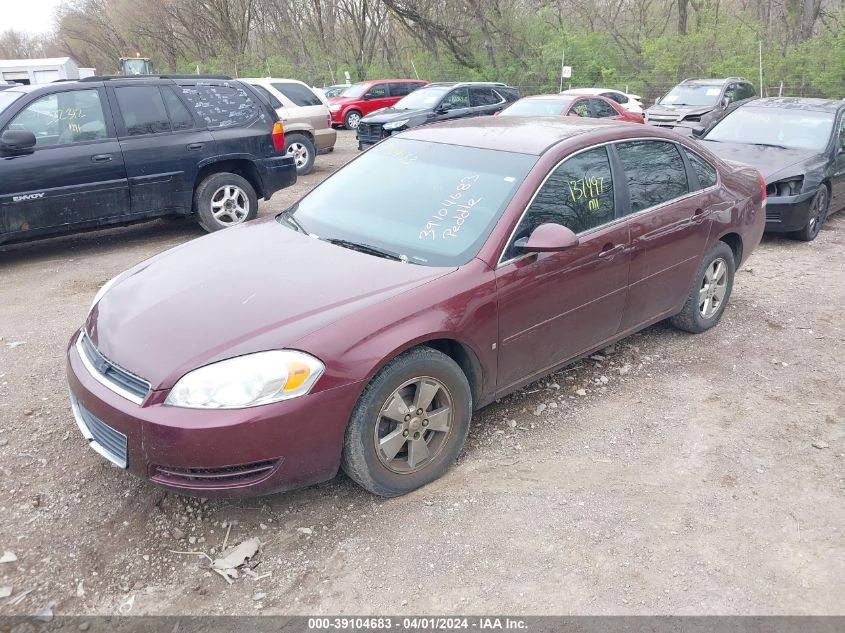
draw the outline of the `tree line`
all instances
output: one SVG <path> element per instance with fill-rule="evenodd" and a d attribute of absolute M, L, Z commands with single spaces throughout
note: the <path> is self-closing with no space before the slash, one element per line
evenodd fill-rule
<path fill-rule="evenodd" d="M 573 68 L 564 85 L 616 87 L 651 98 L 659 96 L 680 79 L 692 76 L 743 76 L 758 85 L 762 44 L 763 93 L 845 98 L 845 0 L 145 0 L 72 0 L 58 10 L 55 33 L 30 37 L 14 27 L 0 34 L 0 58 L 70 55 L 83 66 L 95 67 L 100 75 L 117 73 L 117 58 L 139 54 L 152 59 L 156 72 L 215 73 L 237 76 L 278 76 L 298 78 L 313 85 L 343 83 L 347 71 L 352 80 L 392 77 L 418 77 L 431 80 L 497 80 L 519 86 L 526 94 L 558 90 L 562 63 Z"/>

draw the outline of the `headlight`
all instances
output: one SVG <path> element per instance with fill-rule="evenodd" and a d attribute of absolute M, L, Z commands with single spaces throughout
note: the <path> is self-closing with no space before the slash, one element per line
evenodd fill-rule
<path fill-rule="evenodd" d="M 340 110 L 341 109 L 341 105 L 337 104 L 333 104 L 329 106 L 330 111 L 332 112 L 336 112 Z"/>
<path fill-rule="evenodd" d="M 767 185 L 767 196 L 777 197 L 794 196 L 801 193 L 803 182 L 803 176 L 783 180 Z"/>
<path fill-rule="evenodd" d="M 108 291 L 113 285 L 123 278 L 126 273 L 124 272 L 116 276 L 105 283 L 98 291 L 95 295 L 89 310 L 90 311 Z"/>
<path fill-rule="evenodd" d="M 321 376 L 325 368 L 321 361 L 305 353 L 292 350 L 276 350 L 250 354 L 221 361 L 195 370 L 182 377 L 171 390 L 165 402 L 168 405 L 189 408 L 227 409 L 246 408 L 276 402 L 306 394 Z"/>
<path fill-rule="evenodd" d="M 404 126 L 408 123 L 409 119 L 405 119 L 403 120 L 395 121 L 383 124 L 383 128 L 386 130 L 394 130 L 400 128 Z"/>

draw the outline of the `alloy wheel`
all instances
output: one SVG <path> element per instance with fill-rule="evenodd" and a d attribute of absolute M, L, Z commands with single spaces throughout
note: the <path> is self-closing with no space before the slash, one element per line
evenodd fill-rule
<path fill-rule="evenodd" d="M 699 291 L 699 310 L 702 317 L 708 319 L 714 317 L 719 311 L 722 305 L 728 286 L 728 269 L 727 262 L 720 257 L 713 260 L 708 266 L 705 272 L 701 287 Z"/>
<path fill-rule="evenodd" d="M 248 196 L 240 187 L 233 185 L 225 185 L 216 190 L 211 199 L 211 206 L 212 214 L 216 221 L 223 225 L 233 225 L 242 223 L 248 215 L 250 210 L 250 204 Z"/>
<path fill-rule="evenodd" d="M 827 198 L 827 190 L 823 185 L 814 199 L 810 210 L 809 227 L 809 234 L 814 238 L 820 230 L 826 216 Z"/>
<path fill-rule="evenodd" d="M 380 461 L 387 469 L 400 474 L 410 474 L 423 468 L 442 451 L 450 436 L 453 425 L 453 414 L 452 397 L 447 387 L 440 381 L 431 377 L 418 377 L 404 383 L 389 396 L 381 408 L 374 432 L 375 451 Z"/>
<path fill-rule="evenodd" d="M 307 164 L 309 157 L 307 148 L 301 143 L 295 142 L 290 144 L 287 151 L 287 155 L 292 157 L 294 159 L 296 168 L 300 169 Z"/>
<path fill-rule="evenodd" d="M 347 115 L 346 119 L 346 123 L 349 128 L 353 129 L 357 129 L 361 119 L 360 115 L 354 112 Z"/>

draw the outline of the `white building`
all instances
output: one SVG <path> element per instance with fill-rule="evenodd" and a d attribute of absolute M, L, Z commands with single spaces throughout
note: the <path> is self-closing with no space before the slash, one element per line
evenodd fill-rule
<path fill-rule="evenodd" d="M 0 78 L 8 82 L 14 82 L 27 85 L 36 84 L 44 84 L 63 79 L 75 80 L 94 74 L 94 69 L 81 68 L 69 57 L 62 57 L 58 58 L 27 59 L 15 60 L 0 60 Z"/>

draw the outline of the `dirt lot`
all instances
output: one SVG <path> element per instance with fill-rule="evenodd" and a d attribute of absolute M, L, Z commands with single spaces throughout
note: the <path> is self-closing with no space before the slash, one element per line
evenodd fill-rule
<path fill-rule="evenodd" d="M 202 234 L 193 223 L 165 221 L 0 249 L 0 553 L 9 549 L 19 560 L 0 564 L 0 588 L 12 586 L 12 597 L 0 599 L 0 614 L 29 613 L 50 605 L 56 613 L 254 614 L 268 613 L 761 614 L 845 614 L 845 325 L 845 213 L 833 218 L 814 244 L 768 237 L 738 274 L 733 296 L 720 327 L 696 337 L 659 325 L 480 411 L 459 463 L 444 479 L 403 498 L 385 500 L 368 495 L 343 476 L 311 489 L 241 502 L 203 502 L 167 494 L 115 468 L 87 447 L 73 422 L 67 402 L 63 359 L 67 340 L 83 320 L 96 289 L 113 275 L 154 254 Z M 230 586 L 205 569 L 206 558 L 171 551 L 219 552 L 228 529 L 231 544 L 257 535 L 265 544 L 254 572 L 272 574 L 258 581 L 244 576 Z M 344 133 L 335 154 L 319 158 L 315 172 L 261 208 L 264 215 L 280 209 L 355 154 L 351 134 Z"/>

